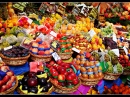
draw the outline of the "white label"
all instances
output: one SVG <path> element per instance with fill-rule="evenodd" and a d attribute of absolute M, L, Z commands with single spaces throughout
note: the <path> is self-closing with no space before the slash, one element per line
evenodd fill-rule
<path fill-rule="evenodd" d="M 114 49 L 110 50 L 113 51 L 119 58 L 119 49 Z"/>
<path fill-rule="evenodd" d="M 57 33 L 56 33 L 53 31 L 51 31 L 50 34 L 55 37 L 57 37 Z"/>
<path fill-rule="evenodd" d="M 127 56 L 128 52 L 128 51 L 125 46 L 123 48 Z"/>
<path fill-rule="evenodd" d="M 57 53 L 55 52 L 53 53 L 52 54 L 52 55 L 55 61 L 57 61 L 61 59 Z"/>
<path fill-rule="evenodd" d="M 4 51 L 8 50 L 12 48 L 12 46 L 11 46 L 4 48 Z"/>
<path fill-rule="evenodd" d="M 42 33 L 36 38 L 41 38 L 43 42 L 44 38 L 45 40 L 45 35 L 42 34 Z"/>
<path fill-rule="evenodd" d="M 113 34 L 113 41 L 117 42 L 117 38 L 114 32 Z"/>
<path fill-rule="evenodd" d="M 91 38 L 96 34 L 94 30 L 93 29 L 88 32 L 90 34 Z"/>
<path fill-rule="evenodd" d="M 78 53 L 80 53 L 80 50 L 76 49 L 77 48 L 72 48 L 72 50 Z"/>
<path fill-rule="evenodd" d="M 113 72 L 116 73 L 118 73 L 116 64 L 113 68 Z"/>
<path fill-rule="evenodd" d="M 27 20 L 30 25 L 33 21 L 32 19 L 28 18 L 28 20 Z"/>

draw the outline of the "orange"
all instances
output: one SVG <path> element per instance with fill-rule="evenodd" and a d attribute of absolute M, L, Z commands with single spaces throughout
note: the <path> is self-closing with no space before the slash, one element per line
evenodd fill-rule
<path fill-rule="evenodd" d="M 90 23 L 90 18 L 87 17 L 86 20 L 87 23 Z"/>
<path fill-rule="evenodd" d="M 70 30 L 71 30 L 73 26 L 71 25 L 73 24 L 68 24 L 67 29 Z"/>
<path fill-rule="evenodd" d="M 91 28 L 90 24 L 86 24 L 88 25 L 86 26 L 89 31 Z"/>
<path fill-rule="evenodd" d="M 0 23 L 0 28 L 2 28 L 2 23 Z"/>
<path fill-rule="evenodd" d="M 63 29 L 62 27 L 61 32 L 62 33 L 66 33 L 66 29 Z"/>
<path fill-rule="evenodd" d="M 93 50 L 98 50 L 98 46 L 95 44 L 92 45 Z"/>
<path fill-rule="evenodd" d="M 88 29 L 85 27 L 83 27 L 83 31 L 86 32 L 88 32 Z"/>

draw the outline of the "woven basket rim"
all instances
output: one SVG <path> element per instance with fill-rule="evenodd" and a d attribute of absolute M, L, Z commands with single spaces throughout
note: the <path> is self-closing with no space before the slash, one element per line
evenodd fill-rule
<path fill-rule="evenodd" d="M 105 72 L 104 74 L 110 75 L 117 76 L 121 75 L 123 73 L 119 73 L 117 74 Z"/>
<path fill-rule="evenodd" d="M 14 86 L 9 89 L 5 91 L 0 93 L 1 94 L 8 94 L 16 89 L 18 85 L 18 80 L 16 76 L 16 82 Z"/>
<path fill-rule="evenodd" d="M 0 57 L 7 60 L 21 60 L 28 59 L 30 56 L 30 54 L 24 57 L 12 58 L 7 57 L 0 53 Z"/>
<path fill-rule="evenodd" d="M 52 86 L 52 89 L 50 91 L 46 92 L 43 93 L 43 95 L 51 94 L 54 90 L 54 86 Z M 25 94 L 25 93 L 21 91 L 19 87 L 16 89 L 19 94 Z M 36 95 L 38 94 L 33 94 Z M 42 94 L 41 93 L 41 95 L 42 95 Z"/>
<path fill-rule="evenodd" d="M 104 76 L 101 77 L 96 79 L 87 79 L 83 78 L 80 74 L 79 78 L 83 81 L 90 81 L 88 82 L 94 81 L 98 81 L 102 79 L 103 79 Z"/>
<path fill-rule="evenodd" d="M 79 78 L 79 83 L 75 86 L 72 88 L 66 88 L 61 86 L 54 83 L 53 79 L 50 78 L 50 81 L 55 87 L 64 91 L 73 91 L 78 89 L 78 88 L 81 84 L 81 80 Z"/>
<path fill-rule="evenodd" d="M 60 55 L 69 55 L 73 54 L 73 52 L 67 53 L 56 52 Z"/>
<path fill-rule="evenodd" d="M 34 57 L 41 58 L 53 57 L 51 56 L 53 55 L 45 55 L 47 56 L 40 55 L 36 55 L 30 52 L 30 55 Z"/>

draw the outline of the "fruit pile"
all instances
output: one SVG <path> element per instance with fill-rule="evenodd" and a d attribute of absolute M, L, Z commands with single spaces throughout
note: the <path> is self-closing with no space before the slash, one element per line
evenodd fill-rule
<path fill-rule="evenodd" d="M 130 66 L 130 63 L 128 55 L 124 55 L 120 54 L 119 59 L 120 64 L 124 67 L 126 67 Z"/>
<path fill-rule="evenodd" d="M 0 92 L 4 92 L 9 89 L 13 87 L 16 83 L 16 77 L 13 72 L 13 71 L 10 70 L 8 66 L 4 65 L 3 65 L 1 66 L 0 67 Z"/>
<path fill-rule="evenodd" d="M 63 53 L 68 53 L 72 52 L 72 46 L 69 40 L 69 38 L 64 36 L 65 37 L 62 37 L 59 41 L 60 45 L 57 51 Z"/>
<path fill-rule="evenodd" d="M 104 86 L 104 90 L 105 88 L 104 93 L 107 94 L 130 94 L 130 90 L 129 86 L 125 85 L 122 83 L 123 84 L 119 84 L 121 85 L 119 86 L 115 84 L 109 89 L 107 86 Z"/>
<path fill-rule="evenodd" d="M 83 55 L 85 54 L 79 55 L 77 55 L 75 60 L 74 58 L 74 62 L 82 67 L 80 68 L 81 74 L 81 75 L 84 79 L 85 78 L 91 79 L 98 78 L 102 77 L 102 68 L 100 67 L 100 63 L 98 61 L 94 61 L 94 56 L 93 56 L 89 53 L 87 52 L 85 56 Z"/>
<path fill-rule="evenodd" d="M 36 40 L 32 42 L 32 48 L 31 46 L 30 50 L 33 54 L 40 55 L 51 55 L 49 54 L 53 53 L 53 51 L 50 47 L 50 44 L 48 42 L 44 41 L 43 42 L 41 38 L 37 38 Z"/>
<path fill-rule="evenodd" d="M 25 94 L 43 94 L 48 92 L 51 91 L 51 90 L 53 87 L 49 80 L 49 78 L 46 73 L 42 71 L 37 71 L 39 72 L 34 73 L 36 72 L 28 72 L 23 75 L 17 77 L 19 78 L 18 83 L 18 88 Z"/>
<path fill-rule="evenodd" d="M 21 17 L 19 21 L 18 22 L 18 26 L 26 28 L 28 28 L 30 24 L 29 25 L 28 18 L 26 17 Z"/>
<path fill-rule="evenodd" d="M 15 46 L 17 47 L 12 47 L 12 48 L 7 50 L 3 50 L 1 51 L 4 56 L 11 58 L 24 57 L 29 55 L 29 50 L 26 49 L 20 46 Z"/>
<path fill-rule="evenodd" d="M 60 60 L 58 60 L 56 64 L 54 61 L 52 61 L 48 64 L 47 65 L 48 69 L 49 67 L 49 72 L 51 79 L 53 79 L 55 83 L 56 84 L 62 86 L 62 87 L 71 88 L 75 86 L 79 83 L 79 80 L 77 76 L 76 75 L 77 70 L 79 70 L 79 67 L 76 65 L 72 65 L 68 63 L 65 63 Z"/>

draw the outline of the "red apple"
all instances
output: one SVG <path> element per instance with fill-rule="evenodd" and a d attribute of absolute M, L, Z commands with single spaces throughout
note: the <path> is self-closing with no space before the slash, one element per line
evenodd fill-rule
<path fill-rule="evenodd" d="M 66 68 L 62 67 L 61 67 L 59 71 L 62 75 L 63 74 L 66 72 Z"/>
<path fill-rule="evenodd" d="M 6 74 L 10 76 L 13 76 L 14 75 L 13 71 L 8 71 Z"/>
<path fill-rule="evenodd" d="M 68 69 L 66 68 L 70 68 L 70 64 L 66 64 L 65 63 L 64 68 Z"/>
<path fill-rule="evenodd" d="M 64 73 L 65 77 L 69 74 L 68 73 L 67 71 Z"/>
<path fill-rule="evenodd" d="M 33 78 L 29 78 L 27 82 L 27 83 L 29 87 L 33 87 L 37 86 L 38 82 L 37 83 L 37 79 Z"/>
<path fill-rule="evenodd" d="M 77 85 L 79 82 L 79 80 L 77 79 L 75 79 L 71 82 L 75 85 Z"/>
<path fill-rule="evenodd" d="M 52 61 L 48 64 L 53 65 L 56 63 L 53 61 Z"/>
<path fill-rule="evenodd" d="M 63 64 L 62 60 L 58 60 L 57 63 L 59 65 L 61 65 L 62 62 Z"/>
<path fill-rule="evenodd" d="M 58 81 L 61 82 L 65 81 L 65 76 L 66 75 L 60 74 L 58 76 Z"/>
<path fill-rule="evenodd" d="M 108 17 L 108 13 L 105 13 L 104 16 L 107 17 Z"/>
<path fill-rule="evenodd" d="M 49 68 L 53 66 L 51 64 L 47 64 L 46 67 Z"/>
<path fill-rule="evenodd" d="M 56 70 L 53 66 L 51 69 L 50 67 L 50 73 L 53 74 L 51 73 L 56 72 Z"/>
<path fill-rule="evenodd" d="M 69 82 L 72 82 L 73 79 L 71 75 L 67 75 L 69 76 L 66 76 L 66 80 Z"/>
<path fill-rule="evenodd" d="M 3 92 L 7 90 L 7 86 L 5 85 L 3 85 L 0 90 L 0 92 Z"/>
<path fill-rule="evenodd" d="M 7 23 L 3 23 L 3 27 L 6 28 L 7 28 Z"/>
<path fill-rule="evenodd" d="M 57 71 L 53 71 L 52 74 L 53 77 L 56 78 L 58 77 L 58 72 Z"/>
<path fill-rule="evenodd" d="M 73 72 L 70 73 L 70 74 L 73 79 L 77 78 L 76 77 L 76 74 Z"/>

